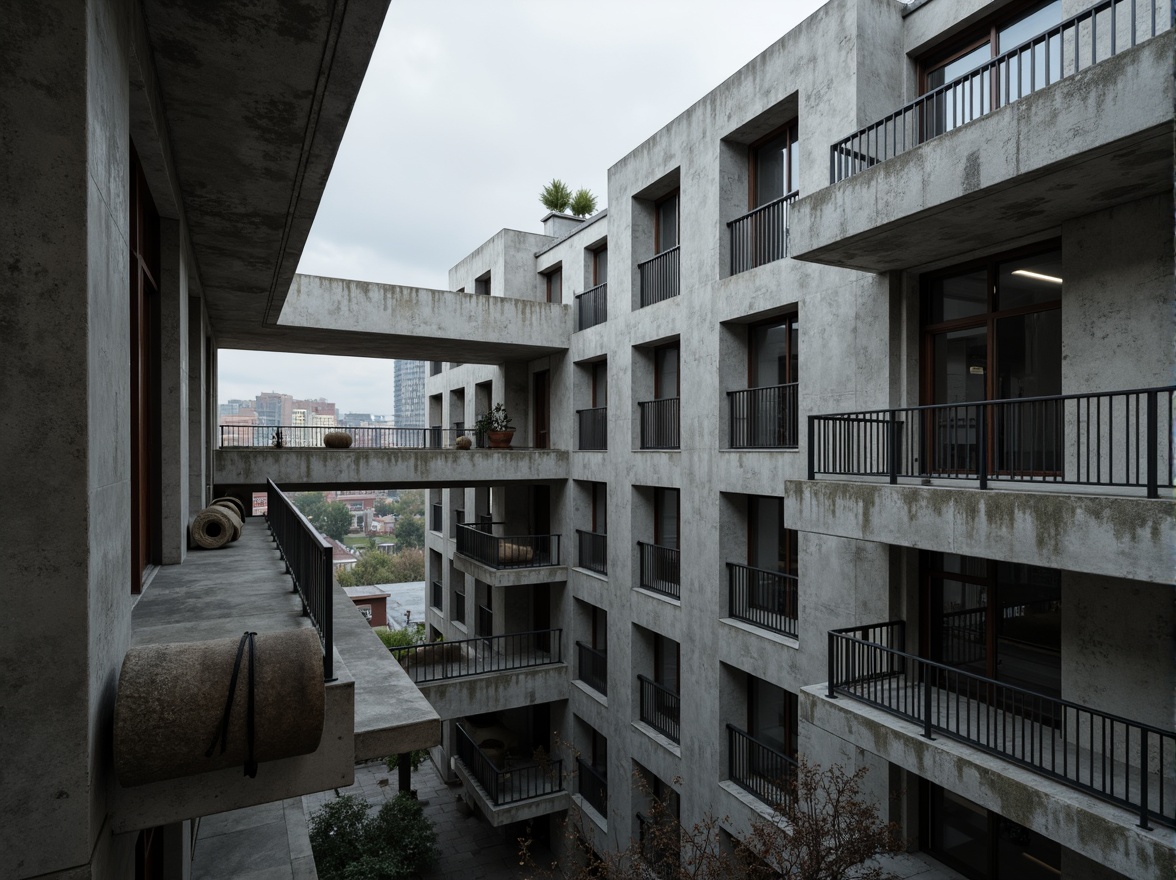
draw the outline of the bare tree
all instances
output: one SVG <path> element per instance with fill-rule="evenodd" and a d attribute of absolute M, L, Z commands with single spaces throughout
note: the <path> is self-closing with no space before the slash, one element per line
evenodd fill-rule
<path fill-rule="evenodd" d="M 564 822 L 565 854 L 549 863 L 537 863 L 529 839 L 520 839 L 520 864 L 525 865 L 527 880 L 603 880 L 722 880 L 737 877 L 753 880 L 887 880 L 893 876 L 874 861 L 877 856 L 904 851 L 905 843 L 896 824 L 883 821 L 876 806 L 862 797 L 861 784 L 868 771 L 864 766 L 850 775 L 838 764 L 824 769 L 801 760 L 792 778 L 778 783 L 785 799 L 774 806 L 774 818 L 753 820 L 747 835 L 737 842 L 733 852 L 721 846 L 720 827 L 727 821 L 708 814 L 698 823 L 688 827 L 681 824 L 671 795 L 651 797 L 646 779 L 639 773 L 633 774 L 636 788 L 648 797 L 648 807 L 639 817 L 639 835 L 620 851 L 597 853 L 590 848 L 584 817 L 574 808 Z"/>

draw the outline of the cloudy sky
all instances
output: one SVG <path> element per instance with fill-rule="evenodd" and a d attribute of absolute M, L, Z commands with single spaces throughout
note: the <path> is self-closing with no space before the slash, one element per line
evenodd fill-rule
<path fill-rule="evenodd" d="M 303 273 L 439 288 L 446 287 L 448 268 L 503 227 L 540 232 L 539 189 L 554 177 L 591 189 L 605 208 L 607 168 L 819 7 L 821 0 L 393 0 L 299 266 Z M 281 391 L 302 398 L 326 397 L 346 411 L 391 413 L 391 361 L 226 351 L 220 352 L 219 398 L 251 398 L 261 391 Z"/>

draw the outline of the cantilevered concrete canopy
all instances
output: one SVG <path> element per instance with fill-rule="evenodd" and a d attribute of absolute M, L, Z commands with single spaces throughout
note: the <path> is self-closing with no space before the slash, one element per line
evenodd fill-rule
<path fill-rule="evenodd" d="M 540 357 L 569 348 L 573 322 L 570 306 L 511 297 L 493 297 L 438 290 L 298 274 L 294 277 L 278 325 L 250 337 L 247 348 L 277 351 L 492 364 Z M 233 347 L 234 341 L 221 338 L 222 347 Z"/>
<path fill-rule="evenodd" d="M 159 203 L 162 216 L 186 218 L 213 327 L 221 346 L 251 348 L 277 322 L 388 6 L 388 1 L 292 3 L 287 0 L 253 0 L 244 4 L 209 4 L 201 0 L 143 0 L 143 19 L 132 26 L 145 27 L 154 65 L 140 58 L 132 95 L 132 133 L 152 128 L 171 137 L 137 139 L 149 181 L 174 176 L 184 204 Z M 152 192 L 164 194 L 168 188 L 152 185 Z"/>
<path fill-rule="evenodd" d="M 963 253 L 989 249 L 1011 240 L 1059 229 L 1065 221 L 1172 189 L 1173 87 L 1171 61 L 1176 33 L 1168 31 L 1135 48 L 1104 61 L 794 203 L 789 218 L 790 245 L 793 258 L 877 273 L 933 263 Z"/>

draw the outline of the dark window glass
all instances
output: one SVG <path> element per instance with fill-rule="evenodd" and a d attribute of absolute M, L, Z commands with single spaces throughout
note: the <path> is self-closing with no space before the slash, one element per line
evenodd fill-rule
<path fill-rule="evenodd" d="M 679 396 L 679 348 L 675 345 L 660 347 L 655 352 L 655 399 L 675 398 Z"/>
<path fill-rule="evenodd" d="M 795 316 L 791 316 L 777 323 L 763 324 L 752 327 L 750 331 L 750 387 L 766 387 L 798 381 L 798 330 Z"/>
<path fill-rule="evenodd" d="M 678 208 L 679 196 L 675 194 L 658 203 L 657 208 L 657 240 L 655 244 L 658 254 L 678 245 Z"/>
<path fill-rule="evenodd" d="M 755 148 L 755 167 L 754 207 L 762 206 L 798 189 L 798 164 L 797 129 L 794 123 Z"/>
<path fill-rule="evenodd" d="M 677 489 L 656 489 L 655 494 L 655 503 L 656 527 L 655 543 L 659 546 L 674 549 L 678 548 L 679 532 L 679 493 Z"/>
<path fill-rule="evenodd" d="M 981 315 L 988 311 L 988 274 L 986 269 L 960 275 L 932 280 L 929 285 L 930 310 L 929 319 L 932 324 Z"/>
<path fill-rule="evenodd" d="M 1027 306 L 1051 303 L 1060 300 L 1063 286 L 1061 251 L 1052 251 L 1044 254 L 1003 263 L 998 266 L 998 294 L 996 308 L 1001 311 Z"/>
<path fill-rule="evenodd" d="M 607 282 L 608 253 L 606 248 L 601 248 L 594 253 L 593 260 L 594 285 L 602 284 Z"/>
<path fill-rule="evenodd" d="M 796 695 L 768 682 L 748 676 L 748 733 L 778 751 L 790 757 L 795 757 L 797 753 L 797 700 Z"/>
<path fill-rule="evenodd" d="M 559 268 L 546 275 L 546 294 L 547 302 L 552 303 L 558 303 L 562 302 L 562 272 Z"/>

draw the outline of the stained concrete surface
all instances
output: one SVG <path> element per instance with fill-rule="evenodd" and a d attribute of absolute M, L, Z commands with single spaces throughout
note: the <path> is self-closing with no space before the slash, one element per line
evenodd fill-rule
<path fill-rule="evenodd" d="M 305 813 L 300 799 L 295 798 L 205 817 L 200 823 L 192 866 L 191 880 L 223 880 L 230 877 L 236 880 L 316 880 L 317 876 L 311 850 Z"/>

